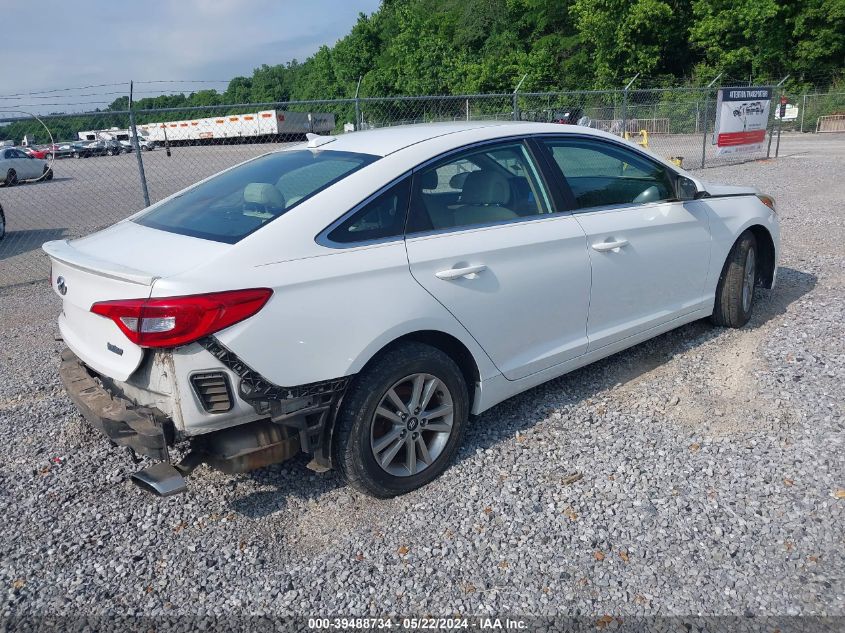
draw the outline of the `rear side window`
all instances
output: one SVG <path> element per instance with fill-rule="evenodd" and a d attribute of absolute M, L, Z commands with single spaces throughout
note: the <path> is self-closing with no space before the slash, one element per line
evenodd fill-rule
<path fill-rule="evenodd" d="M 227 243 L 235 243 L 288 211 L 301 202 L 376 160 L 376 155 L 334 151 L 314 151 L 305 149 L 275 153 L 261 157 L 217 176 L 179 195 L 135 219 L 138 224 L 161 230 Z"/>
<path fill-rule="evenodd" d="M 410 177 L 406 177 L 369 201 L 363 204 L 361 208 L 329 233 L 327 237 L 330 241 L 345 244 L 403 236 L 408 205 L 408 199 L 410 191 Z"/>
<path fill-rule="evenodd" d="M 612 143 L 587 139 L 566 139 L 554 140 L 546 139 L 541 142 L 550 150 L 554 162 L 560 169 L 575 199 L 576 207 L 580 209 L 623 204 L 640 204 L 672 199 L 674 195 L 669 176 L 665 168 L 632 150 Z"/>
<path fill-rule="evenodd" d="M 521 142 L 511 142 L 503 144 L 470 149 L 416 173 L 414 177 L 408 226 L 408 233 L 451 229 L 502 222 L 551 213 L 551 204 L 533 160 Z"/>

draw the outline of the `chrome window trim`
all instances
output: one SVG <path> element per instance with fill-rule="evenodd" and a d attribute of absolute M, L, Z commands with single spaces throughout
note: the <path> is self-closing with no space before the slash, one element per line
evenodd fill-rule
<path fill-rule="evenodd" d="M 516 141 L 525 144 L 525 139 L 533 135 L 523 134 L 505 136 L 473 142 L 456 148 L 453 148 L 436 156 L 426 160 L 413 168 L 411 172 L 416 173 L 443 159 L 447 158 L 451 155 L 473 149 L 477 147 L 483 147 L 489 145 Z M 533 158 L 529 151 L 529 156 Z"/>
<path fill-rule="evenodd" d="M 439 229 L 435 229 L 406 234 L 405 241 L 412 241 L 418 238 L 430 238 L 443 236 L 448 234 L 473 232 L 479 230 L 486 230 L 518 224 L 523 224 L 531 222 L 549 221 L 563 218 L 564 217 L 574 217 L 573 213 L 569 210 L 553 212 L 528 216 L 523 216 L 516 218 L 491 222 Z"/>

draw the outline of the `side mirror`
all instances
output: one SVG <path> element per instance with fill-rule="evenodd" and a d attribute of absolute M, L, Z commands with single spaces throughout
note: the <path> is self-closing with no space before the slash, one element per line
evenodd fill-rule
<path fill-rule="evenodd" d="M 707 197 L 709 195 L 706 191 L 699 189 L 695 182 L 691 179 L 684 176 L 678 176 L 676 180 L 676 188 L 677 198 L 682 201 L 691 200 L 696 200 Z"/>

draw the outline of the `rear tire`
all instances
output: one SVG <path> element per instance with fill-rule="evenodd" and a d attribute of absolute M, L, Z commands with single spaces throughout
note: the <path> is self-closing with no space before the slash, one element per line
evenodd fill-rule
<path fill-rule="evenodd" d="M 53 179 L 53 175 L 54 175 L 52 170 L 49 166 L 45 166 L 43 176 L 44 179 L 49 181 Z"/>
<path fill-rule="evenodd" d="M 444 472 L 453 459 L 462 441 L 468 417 L 469 401 L 467 386 L 460 370 L 454 361 L 439 349 L 421 343 L 409 342 L 393 346 L 384 352 L 354 379 L 347 392 L 336 423 L 334 438 L 333 461 L 346 481 L 355 488 L 374 497 L 387 498 L 404 494 L 427 484 Z"/>
<path fill-rule="evenodd" d="M 740 328 L 747 323 L 753 312 L 754 293 L 757 283 L 757 261 L 759 260 L 756 239 L 750 231 L 744 231 L 732 247 L 725 263 L 717 286 L 714 310 L 710 320 L 717 326 Z"/>
<path fill-rule="evenodd" d="M 6 232 L 6 227 L 5 216 L 1 205 L 0 207 L 0 240 L 4 239 Z"/>

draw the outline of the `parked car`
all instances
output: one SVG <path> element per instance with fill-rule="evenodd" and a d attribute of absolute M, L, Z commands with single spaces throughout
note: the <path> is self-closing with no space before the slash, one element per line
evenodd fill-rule
<path fill-rule="evenodd" d="M 103 144 L 104 153 L 110 156 L 115 156 L 120 154 L 124 152 L 124 147 L 120 142 L 116 140 L 111 139 L 109 140 L 104 140 L 99 142 Z"/>
<path fill-rule="evenodd" d="M 281 462 L 303 450 L 317 469 L 337 468 L 351 485 L 381 498 L 402 494 L 426 484 L 445 470 L 458 450 L 470 413 L 477 414 L 520 392 L 691 321 L 708 317 L 717 325 L 741 328 L 752 314 L 756 286 L 774 286 L 780 233 L 772 199 L 752 188 L 711 185 L 617 137 L 588 128 L 524 122 L 460 122 L 386 128 L 334 137 L 309 136 L 307 144 L 269 153 L 221 173 L 89 237 L 45 243 L 52 266 L 52 286 L 63 302 L 58 324 L 66 345 L 59 370 L 67 392 L 88 421 L 114 442 L 160 462 L 133 475 L 135 483 L 162 496 L 186 490 L 185 477 L 201 462 L 230 473 Z M 168 461 L 175 444 L 191 451 L 175 466 Z"/>
<path fill-rule="evenodd" d="M 15 185 L 23 181 L 37 180 L 43 178 L 48 180 L 53 178 L 53 173 L 47 161 L 34 158 L 18 148 L 8 147 L 0 150 L 0 178 L 7 187 Z"/>
<path fill-rule="evenodd" d="M 579 106 L 567 109 L 554 111 L 552 122 L 559 124 L 582 125 L 589 127 L 590 119 L 585 116 L 583 109 Z"/>
<path fill-rule="evenodd" d="M 51 145 L 47 150 L 48 154 L 55 159 L 68 158 L 72 157 L 77 159 L 93 156 L 91 151 L 83 142 L 62 142 Z"/>
<path fill-rule="evenodd" d="M 146 151 L 152 151 L 156 147 L 156 143 L 147 139 L 139 137 L 139 146 L 141 150 Z M 127 153 L 134 151 L 134 148 L 131 140 L 121 140 L 120 143 L 124 148 Z"/>
<path fill-rule="evenodd" d="M 85 142 L 83 140 L 82 144 L 89 152 L 89 156 L 103 156 L 109 154 L 109 147 L 106 141 L 98 140 L 97 141 Z"/>
<path fill-rule="evenodd" d="M 47 148 L 39 149 L 31 147 L 21 147 L 20 149 L 27 154 L 32 157 L 38 159 L 47 160 L 48 158 L 49 149 Z"/>

